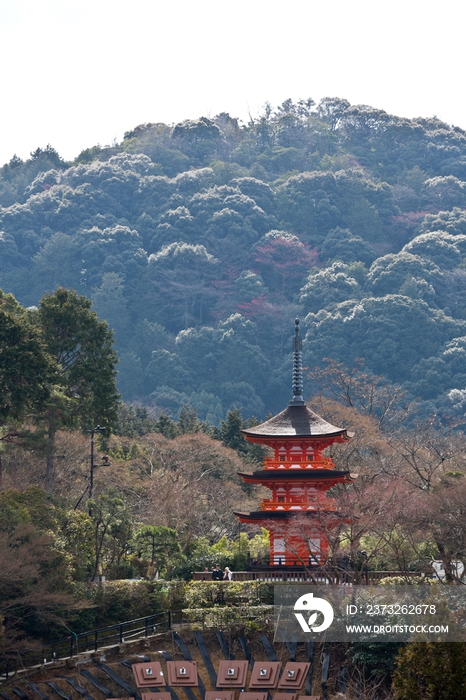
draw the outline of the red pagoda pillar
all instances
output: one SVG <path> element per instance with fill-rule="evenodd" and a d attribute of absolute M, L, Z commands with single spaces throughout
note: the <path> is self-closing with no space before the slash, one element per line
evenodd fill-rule
<path fill-rule="evenodd" d="M 271 490 L 271 497 L 262 501 L 260 510 L 248 513 L 234 512 L 240 522 L 258 525 L 270 531 L 270 564 L 274 566 L 294 566 L 324 563 L 328 552 L 327 534 L 338 521 L 335 501 L 325 492 L 337 483 L 352 482 L 355 478 L 347 471 L 336 471 L 332 459 L 323 455 L 323 451 L 333 443 L 349 441 L 353 434 L 330 424 L 307 407 L 303 398 L 302 341 L 299 335 L 299 319 L 296 319 L 293 343 L 294 362 L 293 369 L 293 397 L 286 409 L 266 422 L 242 432 L 248 441 L 265 445 L 273 450 L 273 455 L 264 460 L 262 469 L 251 474 L 240 472 L 239 476 L 247 483 L 261 484 Z"/>

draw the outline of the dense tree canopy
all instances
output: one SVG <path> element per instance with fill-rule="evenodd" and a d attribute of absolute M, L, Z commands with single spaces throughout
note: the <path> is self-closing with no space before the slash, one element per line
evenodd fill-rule
<path fill-rule="evenodd" d="M 413 397 L 418 390 L 409 376 L 422 359 L 434 365 L 444 344 L 464 331 L 442 332 L 466 318 L 466 279 L 464 272 L 466 221 L 466 133 L 437 119 L 403 119 L 367 105 L 351 105 L 345 98 L 325 97 L 317 105 L 311 97 L 296 101 L 288 99 L 276 108 L 266 104 L 261 114 L 244 125 L 227 113 L 185 120 L 173 125 L 147 122 L 129 131 L 119 145 L 87 148 L 71 163 L 65 163 L 51 146 L 36 150 L 26 162 L 16 157 L 0 169 L 0 248 L 2 256 L 0 287 L 15 294 L 23 305 L 38 305 L 40 297 L 62 285 L 88 297 L 114 331 L 120 358 L 118 383 L 124 399 L 156 404 L 176 415 L 186 401 L 217 423 L 234 404 L 261 415 L 280 408 L 289 391 L 289 323 L 294 314 L 325 313 L 313 327 L 309 356 L 317 364 L 332 346 L 337 357 L 349 362 L 353 356 L 379 357 L 373 369 L 405 385 Z M 336 311 L 336 305 L 357 302 L 377 317 L 375 326 L 364 340 L 358 341 L 354 323 L 359 314 Z M 403 335 L 412 326 L 434 335 L 426 339 L 426 351 L 399 353 Z M 243 337 L 236 327 L 226 337 L 222 324 L 237 313 L 255 324 L 254 339 Z M 441 380 L 430 388 L 430 408 L 446 412 L 450 402 Z M 394 313 L 392 295 L 400 295 L 415 303 L 409 325 L 402 306 Z M 427 328 L 421 318 L 445 316 Z M 448 380 L 449 391 L 466 389 Z"/>
<path fill-rule="evenodd" d="M 0 419 L 1 424 L 14 420 L 25 420 L 42 410 L 50 394 L 50 382 L 53 375 L 53 363 L 43 338 L 33 323 L 31 315 L 20 306 L 11 295 L 0 294 Z"/>

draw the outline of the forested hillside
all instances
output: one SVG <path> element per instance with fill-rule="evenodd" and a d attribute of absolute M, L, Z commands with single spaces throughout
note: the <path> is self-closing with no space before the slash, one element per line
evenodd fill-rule
<path fill-rule="evenodd" d="M 119 353 L 119 388 L 125 400 L 152 404 L 176 417 L 182 404 L 194 406 L 200 418 L 216 425 L 233 405 L 240 406 L 244 417 L 279 411 L 290 397 L 290 339 L 296 313 L 303 319 L 305 364 L 314 369 L 326 356 L 351 367 L 356 358 L 365 358 L 366 370 L 403 386 L 406 400 L 418 400 L 418 414 L 463 414 L 466 394 L 466 132 L 435 119 L 402 119 L 367 106 L 352 106 L 344 99 L 324 98 L 317 106 L 312 100 L 288 101 L 243 125 L 226 113 L 185 121 L 174 126 L 156 123 L 138 126 L 117 146 L 88 148 L 69 164 L 51 147 L 36 150 L 26 162 L 15 157 L 0 170 L 1 289 L 14 294 L 22 305 L 35 306 L 44 293 L 63 285 L 89 297 L 99 315 L 114 329 Z"/>

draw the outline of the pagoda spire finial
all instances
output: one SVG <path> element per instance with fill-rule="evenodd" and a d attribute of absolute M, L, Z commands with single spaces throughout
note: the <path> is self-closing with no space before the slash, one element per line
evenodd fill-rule
<path fill-rule="evenodd" d="M 293 340 L 293 374 L 292 381 L 293 397 L 289 404 L 290 405 L 306 405 L 302 395 L 303 393 L 303 378 L 302 355 L 302 340 L 299 334 L 299 320 L 298 316 L 295 320 L 295 334 Z"/>

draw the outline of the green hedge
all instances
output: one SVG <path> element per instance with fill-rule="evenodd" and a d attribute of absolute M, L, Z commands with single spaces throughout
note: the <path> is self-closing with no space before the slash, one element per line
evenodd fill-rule
<path fill-rule="evenodd" d="M 252 606 L 245 605 L 241 606 L 224 606 L 222 607 L 183 609 L 183 619 L 192 624 L 203 628 L 208 627 L 220 628 L 235 625 L 244 625 L 257 622 L 262 623 L 272 620 L 274 609 L 274 605 L 254 605 Z"/>
<path fill-rule="evenodd" d="M 262 581 L 191 581 L 186 585 L 185 600 L 185 608 L 208 608 L 216 605 L 225 606 L 251 605 L 266 604 L 273 604 L 273 585 Z"/>

